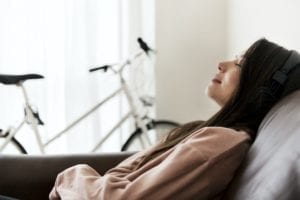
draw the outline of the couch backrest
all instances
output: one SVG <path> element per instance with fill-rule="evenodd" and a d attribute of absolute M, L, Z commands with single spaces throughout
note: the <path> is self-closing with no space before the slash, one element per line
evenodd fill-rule
<path fill-rule="evenodd" d="M 260 125 L 257 138 L 250 149 L 248 154 L 239 171 L 228 189 L 226 199 L 235 200 L 291 200 L 300 199 L 300 89 L 285 98 L 272 108 Z"/>

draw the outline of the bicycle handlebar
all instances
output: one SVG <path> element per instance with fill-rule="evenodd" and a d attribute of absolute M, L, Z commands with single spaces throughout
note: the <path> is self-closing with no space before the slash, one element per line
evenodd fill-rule
<path fill-rule="evenodd" d="M 142 40 L 143 39 L 139 37 L 138 39 L 137 37 L 137 42 L 138 42 L 140 47 L 142 50 L 142 51 L 135 54 L 131 59 L 129 57 L 124 63 L 118 64 L 113 64 L 115 65 L 119 65 L 121 66 L 121 70 L 119 71 L 123 71 L 122 70 L 125 66 L 129 64 L 130 65 L 132 61 L 136 59 L 142 55 L 144 52 L 148 56 L 150 51 L 154 53 L 156 53 L 156 51 L 150 48 L 147 44 L 147 43 Z M 96 67 L 89 69 L 89 72 L 95 72 L 93 71 L 104 70 L 102 71 L 107 72 L 108 69 L 112 69 L 115 73 L 116 71 L 111 67 L 114 65 L 102 65 L 104 66 Z"/>
<path fill-rule="evenodd" d="M 137 42 L 138 42 L 141 49 L 148 55 L 150 51 L 155 53 L 155 51 L 148 46 L 146 42 L 142 40 L 143 39 L 139 37 L 138 39 L 137 37 Z"/>
<path fill-rule="evenodd" d="M 111 65 L 104 65 L 102 66 L 89 69 L 89 72 L 93 72 L 99 70 L 104 70 L 105 73 L 108 69 L 109 67 L 110 69 Z"/>

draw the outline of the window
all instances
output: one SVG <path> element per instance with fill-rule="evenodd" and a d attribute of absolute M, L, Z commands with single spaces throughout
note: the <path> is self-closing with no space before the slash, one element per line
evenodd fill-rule
<path fill-rule="evenodd" d="M 47 139 L 59 131 L 69 123 L 119 86 L 117 79 L 110 74 L 105 75 L 100 72 L 91 74 L 87 71 L 90 67 L 119 61 L 125 58 L 137 48 L 133 46 L 136 37 L 146 35 L 153 43 L 154 25 L 147 26 L 141 24 L 146 21 L 153 22 L 153 1 L 147 1 L 95 0 L 88 1 L 82 0 L 30 0 L 24 1 L 14 0 L 0 1 L 0 74 L 15 74 L 36 73 L 44 75 L 46 79 L 28 81 L 24 84 L 28 91 L 31 102 L 37 107 L 41 117 L 45 122 L 45 126 L 40 128 L 43 139 Z M 121 95 L 101 109 L 56 142 L 47 149 L 47 153 L 76 152 L 87 152 L 93 142 L 111 127 L 114 122 L 128 109 L 126 103 Z M 0 85 L 0 111 L 3 116 L 0 121 L 0 128 L 5 129 L 10 125 L 19 123 L 23 116 L 22 98 L 20 88 Z M 34 136 L 27 127 L 18 133 L 17 137 L 31 153 L 39 153 Z M 120 140 L 124 140 L 115 134 L 115 138 L 102 147 L 102 151 L 117 151 Z M 128 125 L 124 125 L 123 129 L 128 129 Z"/>

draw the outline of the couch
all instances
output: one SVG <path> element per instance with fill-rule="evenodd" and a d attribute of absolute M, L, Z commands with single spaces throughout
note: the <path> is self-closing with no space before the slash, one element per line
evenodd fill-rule
<path fill-rule="evenodd" d="M 300 199 L 300 91 L 298 90 L 284 99 L 274 106 L 264 119 L 260 126 L 257 139 L 253 144 L 248 153 L 238 172 L 226 191 L 224 199 L 237 200 L 293 200 Z M 49 155 L 45 156 L 19 155 L 0 155 L 0 195 L 12 196 L 21 199 L 47 199 L 57 174 L 64 169 L 73 165 L 81 163 L 86 163 L 94 168 L 101 174 L 105 173 L 106 171 L 132 154 L 127 152 L 125 153 L 109 153 L 93 154 L 71 155 Z"/>

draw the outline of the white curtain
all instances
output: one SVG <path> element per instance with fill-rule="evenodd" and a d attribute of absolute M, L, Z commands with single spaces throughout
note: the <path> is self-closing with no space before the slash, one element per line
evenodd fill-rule
<path fill-rule="evenodd" d="M 137 49 L 135 42 L 137 36 L 145 36 L 153 45 L 154 37 L 153 23 L 143 28 L 142 23 L 146 21 L 153 21 L 153 1 L 146 1 L 100 0 L 0 0 L 0 74 L 16 74 L 37 73 L 45 76 L 45 79 L 39 80 L 26 81 L 24 85 L 28 91 L 31 103 L 37 107 L 45 126 L 39 128 L 44 141 L 48 139 L 77 117 L 119 87 L 118 79 L 111 73 L 106 74 L 99 72 L 89 73 L 88 69 L 94 66 L 117 62 L 124 59 Z M 101 138 L 128 109 L 124 96 L 120 95 L 51 145 L 46 149 L 46 153 L 87 152 L 97 139 Z M 17 124 L 23 118 L 23 101 L 20 89 L 13 86 L 5 86 L 0 84 L 0 111 L 2 115 L 0 122 L 0 128 L 4 129 L 11 125 Z M 100 151 L 117 151 L 129 132 L 130 125 L 128 122 L 104 144 Z M 30 153 L 38 153 L 38 149 L 32 132 L 26 127 L 16 136 Z M 120 133 L 126 133 L 121 138 Z"/>

